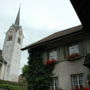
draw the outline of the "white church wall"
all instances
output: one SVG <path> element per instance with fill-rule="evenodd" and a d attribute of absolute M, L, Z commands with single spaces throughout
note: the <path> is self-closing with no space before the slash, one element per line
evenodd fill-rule
<path fill-rule="evenodd" d="M 13 48 L 13 52 L 14 50 L 12 57 L 11 66 L 12 68 L 10 69 L 11 75 L 10 73 L 11 80 L 13 80 L 17 82 L 18 81 L 18 77 L 19 73 L 20 65 L 21 53 L 21 49 L 20 51 L 22 43 L 21 41 L 21 45 L 19 42 L 18 44 L 18 36 L 22 41 L 23 38 L 19 35 L 19 31 L 17 31 L 15 42 L 15 44 Z M 14 68 L 16 69 L 14 69 L 13 71 L 13 67 Z M 15 67 L 18 67 L 16 68 Z"/>
<path fill-rule="evenodd" d="M 21 48 L 24 36 L 23 35 L 22 29 L 19 24 L 20 23 L 19 18 L 20 20 L 20 7 L 15 21 L 15 22 L 12 26 L 11 25 L 9 29 L 6 33 L 6 35 L 4 44 L 3 49 L 3 54 L 2 52 L 4 59 L 7 63 L 5 71 L 4 80 L 6 80 L 16 82 L 18 81 L 18 77 L 20 66 L 21 52 L 20 48 L 21 50 Z"/>

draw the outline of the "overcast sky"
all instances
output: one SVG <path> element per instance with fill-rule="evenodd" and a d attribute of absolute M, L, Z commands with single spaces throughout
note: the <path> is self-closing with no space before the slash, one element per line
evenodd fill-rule
<path fill-rule="evenodd" d="M 10 26 L 14 23 L 16 18 L 20 3 L 21 3 L 20 21 L 20 23 L 21 27 L 22 25 L 24 36 L 23 47 L 24 47 L 28 45 L 45 37 L 55 32 L 63 30 L 69 28 L 79 25 L 80 25 L 80 22 L 70 2 L 70 0 L 20 0 L 0 0 L 0 49 L 4 48 L 3 47 L 5 36 L 6 31 L 8 30 Z M 23 51 L 22 54 L 20 69 L 27 63 L 27 59 L 28 55 L 27 51 Z"/>

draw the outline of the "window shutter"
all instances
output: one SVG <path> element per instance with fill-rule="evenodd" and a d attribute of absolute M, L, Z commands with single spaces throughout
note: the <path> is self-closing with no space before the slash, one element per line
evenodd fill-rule
<path fill-rule="evenodd" d="M 64 45 L 63 49 L 64 58 L 65 60 L 68 55 L 68 48 L 69 47 L 65 46 Z"/>
<path fill-rule="evenodd" d="M 86 51 L 84 42 L 80 42 L 79 45 L 80 52 L 81 56 L 85 56 L 86 55 Z"/>

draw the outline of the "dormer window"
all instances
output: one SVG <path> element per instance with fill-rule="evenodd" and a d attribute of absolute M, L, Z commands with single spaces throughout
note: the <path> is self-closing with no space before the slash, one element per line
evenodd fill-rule
<path fill-rule="evenodd" d="M 21 39 L 19 37 L 17 41 L 20 45 L 21 43 Z"/>
<path fill-rule="evenodd" d="M 7 41 L 11 41 L 12 39 L 12 35 L 10 35 L 7 40 Z"/>

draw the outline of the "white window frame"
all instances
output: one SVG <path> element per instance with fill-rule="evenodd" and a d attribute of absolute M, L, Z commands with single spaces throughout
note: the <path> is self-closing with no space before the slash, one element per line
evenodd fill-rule
<path fill-rule="evenodd" d="M 77 87 L 80 88 L 80 84 L 81 86 L 80 81 L 82 81 L 82 85 L 84 88 L 84 80 L 83 73 L 79 73 L 81 74 L 75 74 L 71 75 L 71 80 L 72 88 L 76 88 L 74 87 L 76 86 L 74 82 L 76 82 L 77 83 Z M 82 75 L 82 79 L 80 79 L 80 75 Z M 74 76 L 76 79 L 77 80 L 74 80 Z"/>
<path fill-rule="evenodd" d="M 56 53 L 58 53 L 56 49 L 54 50 L 49 50 L 48 53 L 48 60 L 58 60 L 58 54 Z M 55 57 L 54 58 L 54 56 L 55 56 Z"/>
<path fill-rule="evenodd" d="M 71 55 L 77 53 L 80 54 L 80 44 L 79 43 L 73 43 L 73 44 L 71 44 L 68 46 L 68 55 Z M 71 51 L 70 51 L 70 48 L 71 48 Z M 78 50 L 76 48 L 78 48 Z M 76 47 L 77 46 L 77 47 Z M 76 49 L 76 50 L 75 49 Z"/>
<path fill-rule="evenodd" d="M 53 77 L 52 85 L 49 87 L 54 89 L 52 90 L 57 90 L 58 86 L 58 77 Z"/>

